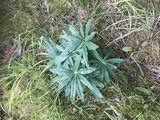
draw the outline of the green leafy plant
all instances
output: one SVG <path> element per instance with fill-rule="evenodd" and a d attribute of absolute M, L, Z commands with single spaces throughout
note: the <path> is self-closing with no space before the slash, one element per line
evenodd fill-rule
<path fill-rule="evenodd" d="M 69 27 L 69 31 L 68 35 L 64 30 L 63 32 L 60 36 L 59 40 L 59 44 L 57 44 L 52 40 L 51 39 L 47 40 L 44 36 L 40 37 L 41 41 L 45 41 L 43 42 L 46 44 L 41 46 L 46 50 L 46 56 L 49 61 L 49 62 L 45 68 L 49 68 L 52 73 L 57 75 L 53 80 L 52 78 L 52 82 L 57 82 L 59 85 L 57 89 L 56 90 L 57 92 L 61 92 L 65 86 L 65 96 L 68 97 L 70 96 L 71 102 L 73 103 L 76 97 L 76 93 L 83 102 L 84 100 L 84 92 L 86 88 L 89 88 L 93 94 L 96 98 L 103 98 L 102 94 L 101 93 L 98 88 L 98 87 L 102 88 L 104 87 L 103 82 L 104 79 L 108 84 L 110 81 L 110 76 L 114 78 L 116 77 L 115 72 L 117 68 L 116 64 L 119 63 L 123 63 L 126 61 L 124 60 L 119 58 L 109 59 L 108 58 L 112 51 L 110 51 L 106 54 L 104 58 L 103 59 L 102 53 L 99 52 L 99 46 L 98 46 L 92 42 L 91 41 L 94 36 L 97 32 L 90 32 L 91 20 L 89 20 L 86 25 L 85 28 L 85 32 L 81 23 L 80 24 L 80 32 L 77 31 L 74 27 L 70 25 Z"/>

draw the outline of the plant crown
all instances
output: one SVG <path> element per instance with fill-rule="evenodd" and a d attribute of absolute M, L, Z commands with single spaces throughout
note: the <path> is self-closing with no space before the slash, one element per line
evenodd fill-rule
<path fill-rule="evenodd" d="M 90 32 L 91 20 L 89 20 L 86 25 L 84 31 L 81 22 L 80 25 L 80 32 L 78 32 L 71 24 L 69 27 L 69 34 L 67 34 L 64 30 L 60 36 L 59 40 L 59 44 L 57 44 L 52 40 L 49 37 L 48 41 L 43 35 L 40 39 L 46 43 L 41 47 L 46 50 L 46 57 L 49 61 L 46 67 L 46 68 L 50 68 L 49 69 L 52 73 L 57 75 L 54 79 L 50 80 L 53 82 L 57 82 L 59 85 L 56 90 L 57 92 L 61 92 L 65 87 L 65 95 L 66 97 L 70 97 L 71 102 L 73 103 L 75 99 L 77 94 L 82 101 L 84 101 L 84 92 L 87 87 L 93 94 L 96 98 L 98 98 L 102 99 L 103 97 L 101 93 L 98 88 L 103 88 L 104 86 L 103 82 L 104 80 L 108 83 L 110 83 L 110 77 L 115 78 L 116 78 L 115 70 L 117 69 L 117 63 L 123 63 L 126 61 L 125 60 L 118 58 L 108 59 L 108 58 L 111 54 L 113 50 L 107 52 L 105 56 L 103 57 L 101 52 L 100 51 L 99 46 L 90 41 L 92 40 L 92 39 L 96 33 L 97 32 Z"/>

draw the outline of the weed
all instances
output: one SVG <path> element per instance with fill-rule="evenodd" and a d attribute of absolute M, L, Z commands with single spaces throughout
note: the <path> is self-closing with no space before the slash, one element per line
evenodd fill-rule
<path fill-rule="evenodd" d="M 85 32 L 83 29 L 82 24 L 80 24 L 80 34 L 73 26 L 69 26 L 70 35 L 63 31 L 63 33 L 60 37 L 60 45 L 56 45 L 50 38 L 48 42 L 44 37 L 41 37 L 41 41 L 44 41 L 46 45 L 41 47 L 43 48 L 47 51 L 46 56 L 48 60 L 49 58 L 49 62 L 46 67 L 51 69 L 50 70 L 53 74 L 57 74 L 58 76 L 53 79 L 52 82 L 58 82 L 59 86 L 56 91 L 59 92 L 66 86 L 65 95 L 66 97 L 70 96 L 71 102 L 73 103 L 75 99 L 77 93 L 79 97 L 83 102 L 84 100 L 84 91 L 86 87 L 88 87 L 96 98 L 103 98 L 102 94 L 100 92 L 97 87 L 101 87 L 102 88 L 104 87 L 102 83 L 95 79 L 99 76 L 99 78 L 102 82 L 104 80 L 108 83 L 110 83 L 110 78 L 108 77 L 112 76 L 114 79 L 116 76 L 114 72 L 117 68 L 118 67 L 114 64 L 120 63 L 124 63 L 125 61 L 126 60 L 116 58 L 112 59 L 107 59 L 111 53 L 113 51 L 109 51 L 103 59 L 102 54 L 96 50 L 100 47 L 98 46 L 92 42 L 90 42 L 96 33 L 97 32 L 91 32 L 90 34 L 90 27 L 91 21 L 88 21 L 85 28 Z M 90 59 L 89 57 L 90 54 Z"/>
<path fill-rule="evenodd" d="M 160 7 L 156 0 L 84 0 L 31 0 L 0 0 L 0 50 L 0 54 L 4 54 L 5 48 L 12 48 L 11 40 L 15 39 L 19 40 L 22 48 L 21 54 L 11 61 L 8 59 L 4 60 L 0 56 L 0 61 L 4 63 L 0 67 L 0 87 L 3 91 L 3 94 L 0 93 L 0 101 L 1 107 L 0 112 L 3 111 L 0 117 L 7 120 L 10 119 L 29 119 L 34 120 L 47 119 L 51 120 L 56 119 L 80 119 L 84 120 L 89 119 L 121 120 L 126 119 L 155 120 L 159 120 L 160 101 L 159 96 L 160 89 L 159 86 L 159 36 L 159 13 Z M 144 76 L 141 75 L 135 62 L 131 61 L 118 68 L 122 71 L 117 74 L 117 79 L 113 79 L 110 76 L 110 84 L 106 84 L 105 81 L 100 81 L 106 86 L 103 88 L 97 87 L 103 95 L 103 99 L 95 99 L 89 91 L 84 91 L 85 101 L 81 103 L 80 99 L 75 99 L 74 103 L 70 105 L 70 101 L 65 99 L 65 92 L 56 93 L 56 89 L 59 84 L 50 83 L 50 79 L 54 79 L 56 75 L 54 74 L 50 74 L 48 70 L 41 74 L 44 69 L 47 62 L 44 57 L 39 55 L 44 50 L 39 50 L 38 45 L 38 40 L 41 35 L 52 38 L 60 45 L 58 40 L 62 30 L 66 30 L 68 34 L 67 25 L 72 24 L 78 28 L 78 21 L 81 20 L 83 25 L 88 19 L 92 19 L 92 29 L 97 31 L 92 41 L 101 48 L 103 57 L 108 52 L 110 48 L 115 50 L 110 57 L 118 56 L 125 59 L 130 56 L 130 52 L 123 52 L 122 48 L 126 46 L 132 47 L 133 52 L 138 53 L 138 59 L 136 56 L 136 60 L 142 69 Z M 93 65 L 89 55 L 89 65 L 93 67 L 98 67 Z M 134 44 L 137 38 L 139 41 L 139 45 Z M 95 80 L 99 80 L 98 76 Z M 8 60 L 11 63 L 8 65 Z"/>

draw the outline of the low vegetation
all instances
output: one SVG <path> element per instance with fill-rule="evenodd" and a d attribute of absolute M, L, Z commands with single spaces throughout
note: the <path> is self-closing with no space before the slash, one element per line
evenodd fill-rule
<path fill-rule="evenodd" d="M 153 120 L 159 120 L 160 116 L 160 56 L 160 45 L 159 34 L 160 21 L 159 14 L 160 8 L 159 1 L 155 0 L 78 0 L 1 0 L 0 3 L 0 82 L 0 119 L 9 120 L 39 120 L 43 119 L 47 120 L 60 119 L 77 119 L 88 120 L 92 119 L 101 120 L 122 120 L 126 119 Z M 65 76 L 70 77 L 62 79 Z"/>

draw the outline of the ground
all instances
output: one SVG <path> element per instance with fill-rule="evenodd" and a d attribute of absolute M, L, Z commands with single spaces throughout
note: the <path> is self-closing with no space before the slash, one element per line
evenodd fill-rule
<path fill-rule="evenodd" d="M 39 120 L 43 119 L 47 120 L 62 119 L 76 119 L 89 120 L 87 119 L 110 120 L 137 119 L 142 120 L 160 120 L 160 102 L 160 27 L 160 5 L 158 0 L 84 0 L 29 0 L 1 0 L 0 3 L 0 84 L 0 120 Z M 93 39 L 93 42 L 99 45 L 104 54 L 111 49 L 115 49 L 111 57 L 121 58 L 126 60 L 127 62 L 119 66 L 116 72 L 117 76 L 117 79 L 112 79 L 110 84 L 105 83 L 105 87 L 100 89 L 105 99 L 100 100 L 93 97 L 89 91 L 86 91 L 85 96 L 85 101 L 81 102 L 78 97 L 72 105 L 68 98 L 65 98 L 64 92 L 58 93 L 55 92 L 56 84 L 49 81 L 55 77 L 49 70 L 44 71 L 47 61 L 45 61 L 44 50 L 40 48 L 40 37 L 42 36 L 49 37 L 58 43 L 59 37 L 63 30 L 68 31 L 68 25 L 74 25 L 78 30 L 80 21 L 84 26 L 91 18 L 92 22 L 91 30 L 97 32 Z"/>

